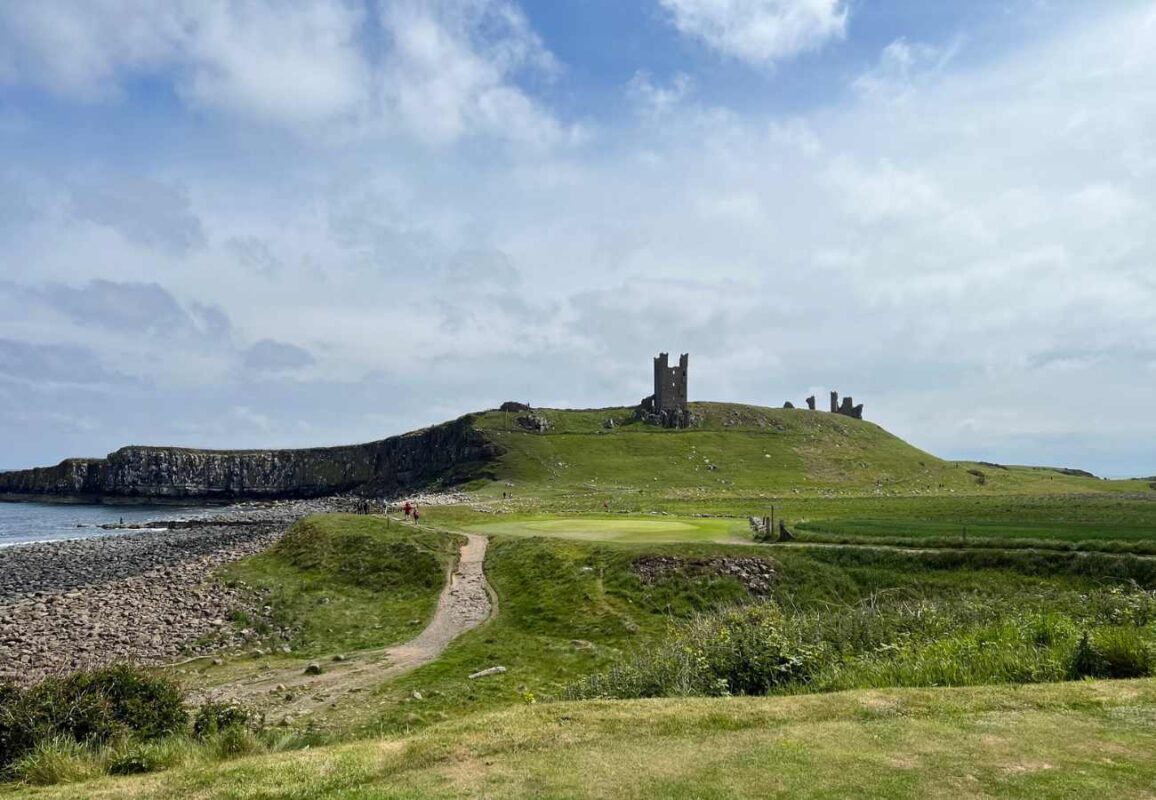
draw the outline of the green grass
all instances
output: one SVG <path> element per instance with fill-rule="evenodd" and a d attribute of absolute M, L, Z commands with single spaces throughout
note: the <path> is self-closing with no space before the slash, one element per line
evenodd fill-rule
<path fill-rule="evenodd" d="M 540 516 L 535 517 L 469 526 L 466 530 L 487 535 L 540 536 L 592 541 L 645 544 L 718 542 L 723 543 L 750 542 L 750 528 L 745 520 L 723 519 L 611 517 L 607 516 L 551 517 Z"/>
<path fill-rule="evenodd" d="M 773 597 L 788 608 L 837 615 L 877 594 L 933 599 L 966 595 L 994 607 L 1015 605 L 1032 593 L 1044 606 L 1067 604 L 1131 577 L 1118 558 L 1095 559 L 1062 554 L 967 552 L 924 553 L 734 546 L 712 544 L 600 543 L 561 538 L 493 537 L 487 557 L 486 573 L 500 599 L 499 617 L 456 640 L 437 661 L 380 686 L 376 692 L 336 698 L 336 706 L 319 709 L 313 723 L 337 738 L 385 733 L 395 734 L 483 711 L 561 698 L 573 680 L 607 669 L 631 650 L 649 647 L 669 636 L 670 625 L 700 612 L 749 601 L 747 590 L 734 578 L 680 573 L 648 585 L 641 581 L 630 566 L 641 555 L 664 555 L 689 559 L 720 555 L 773 558 L 778 578 Z M 496 665 L 506 666 L 506 674 L 471 681 L 468 674 Z"/>
<path fill-rule="evenodd" d="M 8 790 L 32 798 L 231 798 L 235 800 L 328 798 L 519 797 L 566 798 L 729 798 L 752 797 L 831 798 L 1082 797 L 1149 798 L 1156 781 L 1156 681 L 1150 680 L 936 690 L 872 690 L 809 696 L 567 703 L 515 708 L 448 723 L 406 737 L 364 741 L 306 752 L 262 756 L 214 765 L 200 765 L 136 779 L 105 779 L 76 786 Z"/>
<path fill-rule="evenodd" d="M 192 687 L 213 686 L 280 662 L 315 658 L 396 644 L 417 634 L 432 616 L 448 570 L 464 538 L 427 528 L 419 529 L 380 517 L 337 514 L 312 516 L 297 523 L 276 546 L 263 553 L 228 565 L 219 575 L 225 582 L 247 587 L 265 598 L 271 622 L 238 617 L 236 627 L 251 627 L 262 636 L 252 643 L 270 653 L 269 658 L 252 659 L 247 651 L 227 658 L 223 668 L 202 661 L 181 670 L 183 682 Z M 292 648 L 288 659 L 276 651 L 282 644 Z"/>
<path fill-rule="evenodd" d="M 432 615 L 448 569 L 462 543 L 458 537 L 429 530 L 421 530 L 379 517 L 350 515 L 318 515 L 299 522 L 277 545 L 267 552 L 232 565 L 223 573 L 226 580 L 245 584 L 267 593 L 275 626 L 294 631 L 289 643 L 301 657 L 387 646 L 405 639 L 416 633 L 409 621 L 417 619 L 423 627 Z"/>
<path fill-rule="evenodd" d="M 552 425 L 549 433 L 528 433 L 513 423 L 516 416 L 490 411 L 474 416 L 474 424 L 506 451 L 494 467 L 495 482 L 480 481 L 474 486 L 490 498 L 511 490 L 516 501 L 538 504 L 543 511 L 594 510 L 608 500 L 614 510 L 693 510 L 703 512 L 759 513 L 772 498 L 825 496 L 950 497 L 954 495 L 1131 494 L 1156 496 L 1145 481 L 1105 481 L 1046 468 L 994 466 L 943 460 L 914 447 L 872 423 L 831 414 L 720 403 L 696 403 L 691 405 L 701 424 L 690 430 L 666 430 L 631 420 L 632 409 L 614 408 L 585 411 L 537 410 Z M 614 428 L 604 425 L 613 418 Z"/>
<path fill-rule="evenodd" d="M 499 598 L 500 612 L 494 620 L 456 640 L 437 661 L 387 683 L 373 696 L 355 698 L 321 714 L 315 722 L 346 733 L 399 732 L 483 710 L 560 696 L 569 680 L 609 665 L 615 656 L 634 644 L 662 634 L 671 618 L 687 618 L 694 612 L 742 601 L 749 595 L 735 578 L 700 575 L 675 575 L 645 586 L 631 569 L 632 561 L 644 552 L 694 554 L 704 551 L 694 546 L 640 548 L 591 544 L 559 539 L 525 538 L 494 538 L 487 555 L 486 574 Z M 506 674 L 470 681 L 468 674 L 496 665 L 506 666 Z M 749 557 L 749 548 L 731 548 Z"/>

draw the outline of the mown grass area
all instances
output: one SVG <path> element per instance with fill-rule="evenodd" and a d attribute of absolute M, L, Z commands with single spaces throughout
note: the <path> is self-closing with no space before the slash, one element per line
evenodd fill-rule
<path fill-rule="evenodd" d="M 581 540 L 639 544 L 697 543 L 745 543 L 750 541 L 750 529 L 746 520 L 660 517 L 650 518 L 584 515 L 571 517 L 540 516 L 480 524 L 469 526 L 466 530 L 487 535 L 542 536 Z"/>
<path fill-rule="evenodd" d="M 321 657 L 395 644 L 416 635 L 432 616 L 449 570 L 465 538 L 454 534 L 409 526 L 383 517 L 335 514 L 311 516 L 295 524 L 279 543 L 264 553 L 227 565 L 219 577 L 227 583 L 245 586 L 263 596 L 270 609 L 268 620 L 239 617 L 234 625 L 253 628 L 262 637 L 254 641 L 268 656 L 255 660 L 248 651 L 227 659 L 221 668 L 202 661 L 182 670 L 182 680 L 190 686 L 212 686 L 281 662 Z M 279 653 L 281 645 L 291 648 L 288 657 Z"/>
<path fill-rule="evenodd" d="M 1148 798 L 1156 781 L 1156 681 L 1146 680 L 959 689 L 858 691 L 812 696 L 563 703 L 522 707 L 451 722 L 402 738 L 366 741 L 305 752 L 246 758 L 224 764 L 192 764 L 183 769 L 135 779 L 105 779 L 79 785 L 20 791 L 32 798 L 232 798 L 236 800 L 423 797 L 710 798 L 770 797 L 833 798 L 1079 797 Z"/>

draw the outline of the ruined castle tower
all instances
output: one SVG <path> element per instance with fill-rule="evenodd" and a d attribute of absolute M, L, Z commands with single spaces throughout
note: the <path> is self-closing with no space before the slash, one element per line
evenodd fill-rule
<path fill-rule="evenodd" d="M 694 423 L 688 404 L 688 354 L 681 354 L 677 367 L 670 367 L 668 353 L 660 353 L 654 360 L 654 394 L 642 400 L 637 413 L 640 418 L 652 423 L 672 428 L 685 428 Z"/>
<path fill-rule="evenodd" d="M 678 367 L 670 367 L 668 353 L 661 353 L 654 361 L 654 401 L 655 411 L 660 414 L 665 411 L 685 411 L 688 403 L 687 396 L 688 354 L 681 354 Z"/>

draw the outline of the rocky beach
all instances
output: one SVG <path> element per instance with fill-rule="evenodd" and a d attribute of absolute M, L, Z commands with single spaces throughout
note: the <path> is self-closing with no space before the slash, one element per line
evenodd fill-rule
<path fill-rule="evenodd" d="M 224 564 L 260 552 L 273 544 L 294 521 L 310 513 L 354 510 L 356 499 L 332 498 L 316 500 L 242 504 L 202 520 L 154 521 L 123 526 L 128 529 L 98 537 L 0 548 L 0 680 L 28 684 L 52 674 L 128 660 L 146 664 L 168 663 L 218 649 L 243 646 L 253 632 L 236 629 L 231 620 L 238 611 L 259 619 L 263 600 L 243 587 L 229 587 L 213 579 L 213 573 Z"/>
<path fill-rule="evenodd" d="M 257 635 L 232 623 L 239 612 L 251 619 L 260 619 L 264 612 L 263 599 L 244 587 L 229 587 L 212 577 L 222 565 L 266 550 L 298 519 L 313 513 L 354 512 L 365 508 L 363 499 L 349 496 L 299 500 L 247 502 L 221 509 L 202 519 L 153 520 L 100 526 L 109 533 L 98 537 L 0 547 L 0 679 L 27 685 L 50 675 L 127 660 L 144 664 L 165 664 L 225 649 L 242 647 Z M 437 505 L 465 498 L 455 494 L 427 494 L 409 498 L 420 505 Z M 371 502 L 369 511 L 382 512 L 386 506 Z"/>

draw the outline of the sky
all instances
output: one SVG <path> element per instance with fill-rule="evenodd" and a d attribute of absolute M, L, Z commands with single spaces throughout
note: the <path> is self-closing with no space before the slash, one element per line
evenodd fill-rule
<path fill-rule="evenodd" d="M 1108 476 L 1156 475 L 1156 1 L 976 0 L 342 0 L 0 0 L 0 469 L 54 463 L 67 456 L 99 456 L 127 443 L 217 447 L 300 447 L 374 440 L 517 399 L 547 408 L 633 405 L 649 392 L 654 354 L 690 352 L 690 399 L 777 405 L 836 390 L 865 404 L 865 417 L 940 457 L 1080 467 Z"/>

